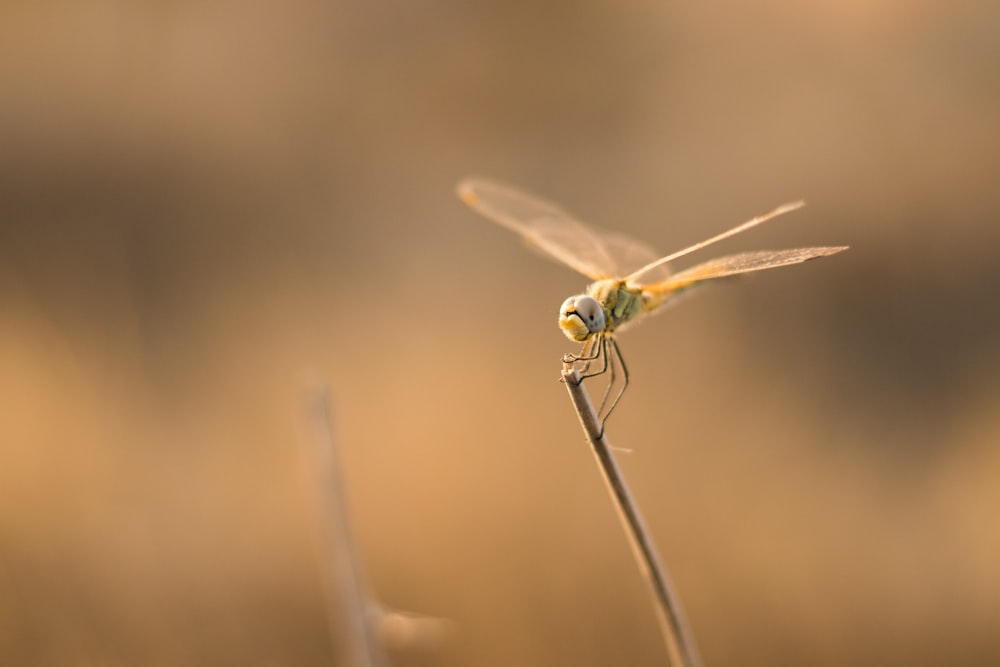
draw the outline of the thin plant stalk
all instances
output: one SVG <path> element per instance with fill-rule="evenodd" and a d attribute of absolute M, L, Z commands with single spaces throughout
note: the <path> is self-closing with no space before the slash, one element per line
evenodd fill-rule
<path fill-rule="evenodd" d="M 601 421 L 583 385 L 580 373 L 572 364 L 566 364 L 562 373 L 562 378 L 566 386 L 618 512 L 640 571 L 651 591 L 659 623 L 671 664 L 677 667 L 700 667 L 700 660 L 693 639 L 687 625 L 679 598 L 674 591 L 667 572 L 661 562 L 650 534 L 645 526 L 640 513 L 614 458 Z"/>
<path fill-rule="evenodd" d="M 377 607 L 368 592 L 350 524 L 341 469 L 341 458 L 330 409 L 328 392 L 324 386 L 310 389 L 307 395 L 307 413 L 310 430 L 308 459 L 317 477 L 322 505 L 321 516 L 324 520 L 325 556 L 326 565 L 323 569 L 327 586 L 327 600 L 331 639 L 335 648 L 349 654 L 344 656 L 345 663 L 362 667 L 386 667 L 387 663 L 379 633 Z M 346 628 L 336 623 L 339 618 L 343 618 Z"/>

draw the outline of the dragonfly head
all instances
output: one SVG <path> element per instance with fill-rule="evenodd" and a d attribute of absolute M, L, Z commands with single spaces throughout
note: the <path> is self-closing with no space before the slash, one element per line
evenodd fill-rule
<path fill-rule="evenodd" d="M 560 309 L 559 325 L 567 337 L 576 341 L 585 341 L 592 335 L 604 330 L 606 322 L 605 313 L 599 302 L 594 297 L 587 295 L 576 295 L 565 300 Z"/>

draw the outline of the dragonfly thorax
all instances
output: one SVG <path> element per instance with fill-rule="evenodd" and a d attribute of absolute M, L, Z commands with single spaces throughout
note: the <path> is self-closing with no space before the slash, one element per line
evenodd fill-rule
<path fill-rule="evenodd" d="M 632 319 L 642 312 L 643 306 L 641 290 L 628 287 L 624 281 L 610 279 L 598 281 L 588 287 L 588 293 L 571 297 L 566 300 L 560 309 L 559 326 L 571 340 L 584 341 L 593 335 L 605 331 L 612 331 L 619 325 Z"/>

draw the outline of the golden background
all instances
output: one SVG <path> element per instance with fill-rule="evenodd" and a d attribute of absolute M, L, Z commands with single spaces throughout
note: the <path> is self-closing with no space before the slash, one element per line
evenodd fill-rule
<path fill-rule="evenodd" d="M 556 328 L 556 310 L 585 280 L 526 251 L 513 235 L 468 211 L 453 195 L 455 181 L 471 172 L 510 181 L 561 203 L 584 219 L 674 251 L 795 198 L 810 206 L 692 259 L 750 249 L 849 244 L 848 253 L 712 288 L 621 337 L 633 384 L 608 427 L 625 471 L 680 592 L 706 665 L 994 665 L 1000 663 L 1000 262 L 1000 39 L 1000 4 L 985 2 L 540 2 L 105 2 L 6 2 L 0 16 L 0 665 L 327 665 L 343 652 L 344 636 L 328 637 L 323 588 L 322 517 L 304 440 L 303 388 L 322 377 L 331 387 L 352 519 L 368 582 L 384 605 L 450 619 L 442 642 L 390 649 L 392 665 L 661 665 L 665 658 L 648 599 L 559 377 L 559 356 L 576 348 Z"/>

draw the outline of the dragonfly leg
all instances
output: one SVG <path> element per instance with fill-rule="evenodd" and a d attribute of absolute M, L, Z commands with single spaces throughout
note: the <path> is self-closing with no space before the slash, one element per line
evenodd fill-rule
<path fill-rule="evenodd" d="M 591 339 L 595 341 L 592 346 L 591 354 L 587 355 L 587 346 L 583 350 L 584 354 L 577 356 L 575 360 L 584 362 L 581 368 L 581 378 L 588 378 L 605 373 L 608 369 L 607 344 L 607 340 L 605 336 L 599 334 Z M 601 369 L 594 371 L 590 370 L 591 361 L 597 360 L 601 359 Z M 588 346 L 592 344 L 588 341 Z"/>
<path fill-rule="evenodd" d="M 584 362 L 580 369 L 583 374 L 589 369 L 589 362 L 595 360 L 601 356 L 602 351 L 598 339 L 603 337 L 599 334 L 590 337 L 585 342 L 580 354 L 565 354 L 562 359 L 564 363 L 569 363 Z"/>
<path fill-rule="evenodd" d="M 608 345 L 611 349 L 606 352 L 608 354 L 614 353 L 614 359 L 611 360 L 612 368 L 615 360 L 621 367 L 624 382 L 611 403 L 601 422 L 603 435 L 604 426 L 625 392 L 629 383 L 629 373 L 623 357 L 615 339 L 611 337 L 608 341 Z M 611 389 L 611 385 L 608 386 L 608 393 Z M 608 397 L 606 393 L 605 399 Z"/>
<path fill-rule="evenodd" d="M 609 380 L 604 392 L 598 411 L 599 416 L 604 410 L 616 381 L 617 377 L 615 359 L 609 355 L 609 349 L 613 344 L 613 339 L 605 339 L 604 344 L 604 353 L 609 372 Z"/>

